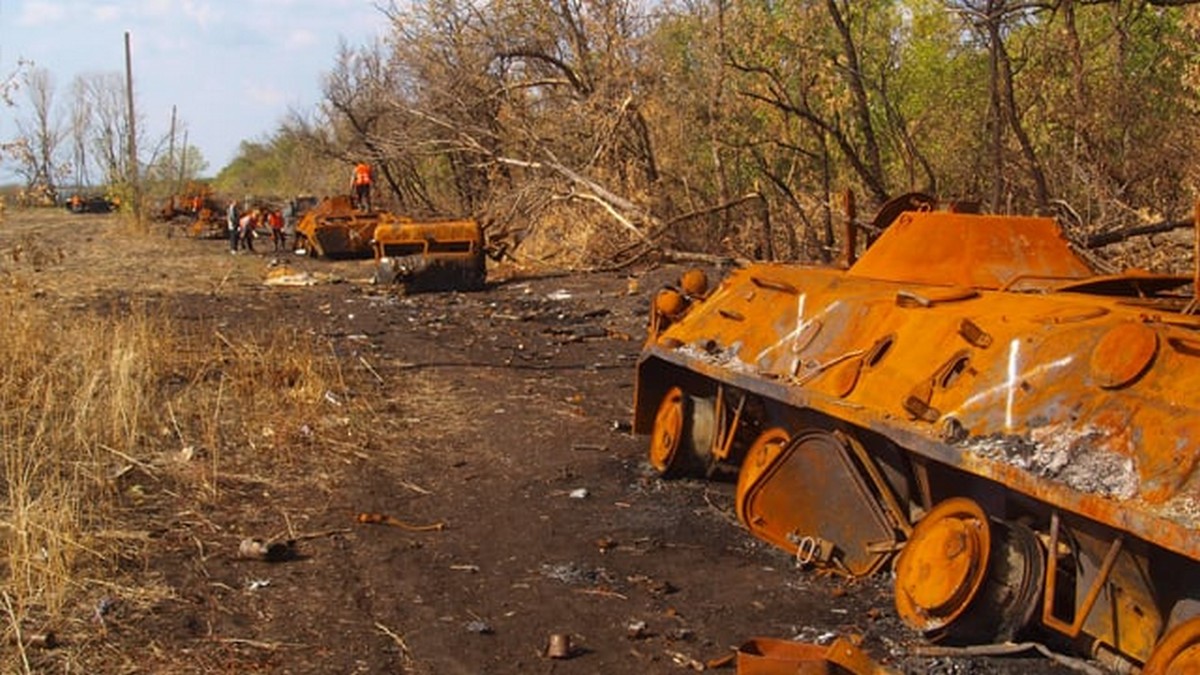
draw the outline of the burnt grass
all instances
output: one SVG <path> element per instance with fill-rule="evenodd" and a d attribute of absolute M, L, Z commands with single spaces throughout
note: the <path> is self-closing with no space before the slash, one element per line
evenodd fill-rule
<path fill-rule="evenodd" d="M 68 660 L 94 672 L 465 673 L 678 673 L 710 667 L 752 637 L 826 642 L 836 636 L 854 637 L 875 660 L 902 673 L 1070 673 L 1039 656 L 925 658 L 914 651 L 928 642 L 902 625 L 892 607 L 890 574 L 854 582 L 796 566 L 792 556 L 751 538 L 735 519 L 733 481 L 661 481 L 645 463 L 646 439 L 629 434 L 636 364 L 652 291 L 678 278 L 680 267 L 657 266 L 600 274 L 536 274 L 513 267 L 492 268 L 488 288 L 479 292 L 405 295 L 370 285 L 370 261 L 325 261 L 266 253 L 231 256 L 223 241 L 187 239 L 164 225 L 127 239 L 114 216 L 35 217 L 17 211 L 0 224 L 0 248 L 62 247 L 39 266 L 12 268 L 39 289 L 41 301 L 115 312 L 131 302 L 145 303 L 191 332 L 217 332 L 233 342 L 252 342 L 283 326 L 319 338 L 339 364 L 342 381 L 328 396 L 328 415 L 346 418 L 346 435 L 310 435 L 310 420 L 285 415 L 290 460 L 265 459 L 218 479 L 219 493 L 201 501 L 189 490 L 160 485 L 147 502 L 120 509 L 121 526 L 150 534 L 120 565 L 118 590 L 85 587 L 76 615 L 63 622 L 58 649 L 30 651 L 34 671 L 62 670 Z M 269 270 L 283 265 L 318 276 L 324 282 L 304 287 L 263 285 Z M 241 558 L 238 545 L 249 537 L 287 544 L 275 561 Z M 166 590 L 149 603 L 122 596 L 137 582 Z M 551 635 L 569 636 L 567 658 L 550 658 L 544 653 Z M 361 513 L 388 515 L 396 524 L 358 522 Z"/>

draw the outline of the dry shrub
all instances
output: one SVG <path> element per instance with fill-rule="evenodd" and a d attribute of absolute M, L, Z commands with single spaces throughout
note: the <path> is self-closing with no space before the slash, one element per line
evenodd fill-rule
<path fill-rule="evenodd" d="M 531 222 L 516 254 L 520 261 L 568 269 L 582 269 L 606 263 L 613 252 L 629 244 L 633 239 L 628 230 L 621 225 L 594 203 L 556 202 L 542 209 Z"/>

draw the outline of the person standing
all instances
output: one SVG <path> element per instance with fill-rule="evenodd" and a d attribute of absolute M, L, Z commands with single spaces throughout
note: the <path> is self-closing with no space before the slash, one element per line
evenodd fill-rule
<path fill-rule="evenodd" d="M 364 162 L 359 162 L 354 169 L 352 177 L 352 193 L 358 209 L 367 211 L 371 210 L 372 171 L 370 165 Z"/>
<path fill-rule="evenodd" d="M 285 205 L 282 213 L 284 224 L 284 241 L 286 245 L 287 237 L 291 236 L 293 239 L 293 250 L 298 248 L 298 236 L 296 228 L 297 224 L 297 203 L 295 199 L 291 199 Z"/>
<path fill-rule="evenodd" d="M 277 252 L 283 250 L 285 240 L 283 231 L 284 223 L 283 217 L 279 210 L 268 210 L 267 215 L 267 223 L 270 229 L 273 247 L 273 251 Z"/>
<path fill-rule="evenodd" d="M 250 252 L 254 254 L 253 239 L 255 235 L 255 230 L 259 217 L 259 213 L 256 209 L 243 215 L 239 222 L 240 243 Z"/>
<path fill-rule="evenodd" d="M 240 235 L 240 220 L 241 216 L 237 200 L 235 199 L 230 202 L 227 211 L 227 232 L 229 240 L 231 254 L 237 254 Z"/>

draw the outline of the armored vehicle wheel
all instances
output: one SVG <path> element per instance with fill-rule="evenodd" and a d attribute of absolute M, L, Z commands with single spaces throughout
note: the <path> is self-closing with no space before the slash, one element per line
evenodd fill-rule
<path fill-rule="evenodd" d="M 952 498 L 938 504 L 917 525 L 897 560 L 895 597 L 898 613 L 905 622 L 926 632 L 943 630 L 965 612 L 981 587 L 986 576 L 991 546 L 991 530 L 986 516 L 978 504 L 966 498 Z"/>
<path fill-rule="evenodd" d="M 1045 561 L 1041 546 L 1032 530 L 1020 524 L 989 519 L 975 501 L 960 497 L 946 500 L 934 507 L 917 525 L 896 563 L 896 602 L 898 613 L 905 622 L 935 638 L 958 642 L 1010 642 L 1029 622 L 1038 606 L 1045 578 Z"/>
<path fill-rule="evenodd" d="M 711 461 L 715 424 L 714 404 L 712 400 L 686 395 L 680 387 L 672 387 L 663 398 L 657 411 L 651 436 L 649 459 L 652 466 L 665 478 L 705 476 Z"/>
<path fill-rule="evenodd" d="M 1142 670 L 1143 675 L 1168 675 L 1174 673 L 1200 673 L 1200 615 L 1184 621 L 1167 632 L 1153 652 Z"/>

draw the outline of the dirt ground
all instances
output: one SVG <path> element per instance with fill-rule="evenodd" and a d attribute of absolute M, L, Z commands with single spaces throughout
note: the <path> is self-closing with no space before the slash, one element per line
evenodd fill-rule
<path fill-rule="evenodd" d="M 646 439 L 629 435 L 634 373 L 651 292 L 681 272 L 668 266 L 589 275 L 532 275 L 496 268 L 484 292 L 400 296 L 369 285 L 370 261 L 325 261 L 263 253 L 232 256 L 222 240 L 191 240 L 158 224 L 149 235 L 129 236 L 114 217 L 53 215 L 17 211 L 0 223 L 0 251 L 9 273 L 56 284 L 41 297 L 68 312 L 134 298 L 145 299 L 183 324 L 238 339 L 284 322 L 327 339 L 341 366 L 345 388 L 328 393 L 330 414 L 370 414 L 374 437 L 322 438 L 305 446 L 307 474 L 301 481 L 269 464 L 222 482 L 220 499 L 198 506 L 181 498 L 134 515 L 149 534 L 136 575 L 166 591 L 145 611 L 133 611 L 118 592 L 87 591 L 103 622 L 80 616 L 60 632 L 64 646 L 35 654 L 35 670 L 64 672 L 65 654 L 99 672 L 457 673 L 674 673 L 700 670 L 754 636 L 823 642 L 851 635 L 879 662 L 904 673 L 1058 673 L 1070 671 L 1037 655 L 1010 658 L 920 657 L 914 651 L 927 642 L 901 625 L 892 606 L 889 578 L 850 582 L 797 568 L 791 557 L 748 536 L 733 515 L 733 482 L 660 481 L 644 462 Z M 277 563 L 239 558 L 239 543 L 248 537 L 296 540 L 294 554 Z M 331 282 L 302 287 L 266 286 L 263 278 L 280 263 Z M 414 525 L 445 525 L 429 532 L 355 521 L 361 512 L 385 514 Z M 570 636 L 569 658 L 548 659 L 543 652 L 552 634 Z M 306 421 L 297 419 L 289 434 L 302 439 Z M 18 265 L 10 253 L 19 246 L 27 252 Z"/>

